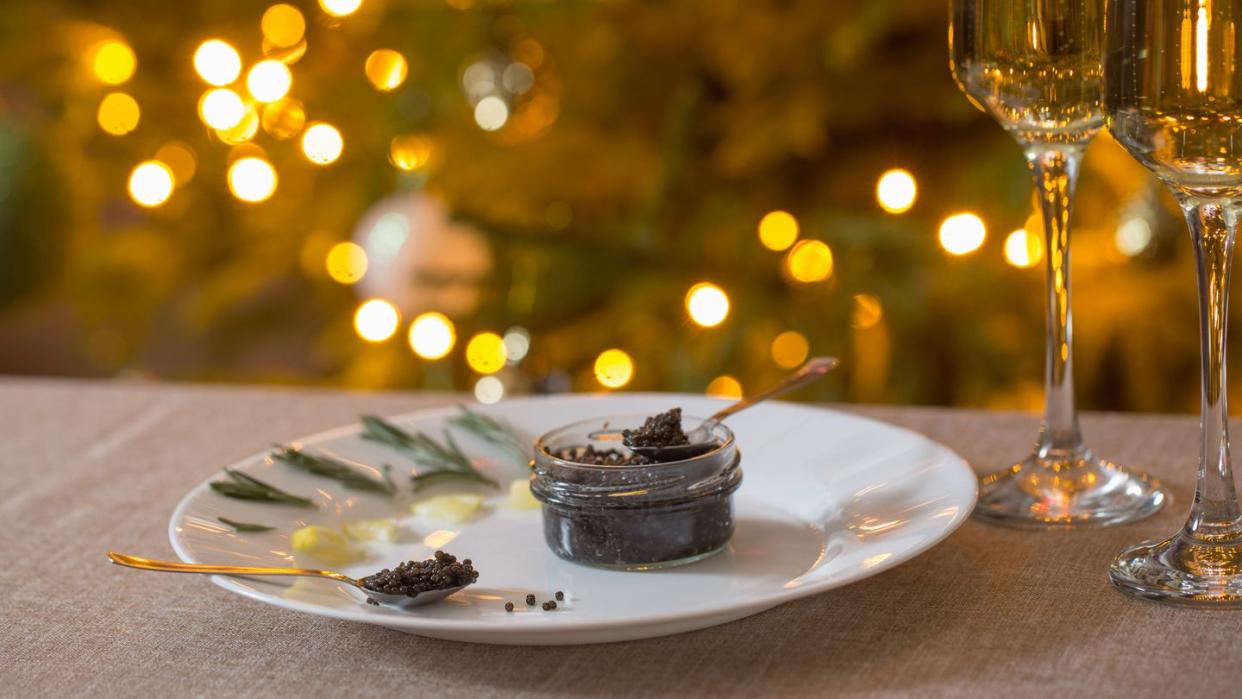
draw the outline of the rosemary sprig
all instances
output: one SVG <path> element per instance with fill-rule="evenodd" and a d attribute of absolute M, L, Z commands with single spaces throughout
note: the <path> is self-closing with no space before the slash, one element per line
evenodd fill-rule
<path fill-rule="evenodd" d="M 448 430 L 444 431 L 445 444 L 440 443 L 420 432 L 411 434 L 374 415 L 364 415 L 360 417 L 363 427 L 362 438 L 379 442 L 404 452 L 417 464 L 427 469 L 413 477 L 415 489 L 430 482 L 454 478 L 488 484 L 494 487 L 499 487 L 497 482 L 478 471 L 457 444 Z"/>
<path fill-rule="evenodd" d="M 460 405 L 461 414 L 449 419 L 449 423 L 473 434 L 483 440 L 500 447 L 512 453 L 520 464 L 525 465 L 530 458 L 531 448 L 527 440 L 523 437 L 509 424 L 483 414 L 470 410 L 466 405 Z"/>
<path fill-rule="evenodd" d="M 233 527 L 238 532 L 264 532 L 276 529 L 270 526 L 259 524 L 242 522 L 229 519 L 222 516 L 216 518 L 224 524 Z"/>
<path fill-rule="evenodd" d="M 383 479 L 379 480 L 366 475 L 344 462 L 327 456 L 310 454 L 296 448 L 275 444 L 275 451 L 271 454 L 272 458 L 304 471 L 338 481 L 347 488 L 391 495 L 396 493 L 397 489 L 391 478 L 391 466 L 385 464 L 382 468 Z"/>
<path fill-rule="evenodd" d="M 231 480 L 215 481 L 209 484 L 211 488 L 222 495 L 237 499 L 261 501 L 294 505 L 304 507 L 315 507 L 314 503 L 309 499 L 291 494 L 244 473 L 226 468 L 225 472 Z"/>

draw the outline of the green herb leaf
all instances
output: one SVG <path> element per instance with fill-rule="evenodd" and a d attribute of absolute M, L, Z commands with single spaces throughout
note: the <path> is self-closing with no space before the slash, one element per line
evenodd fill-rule
<path fill-rule="evenodd" d="M 259 524 L 236 521 L 221 516 L 216 518 L 224 524 L 232 527 L 238 532 L 264 532 L 276 529 L 270 526 Z"/>
<path fill-rule="evenodd" d="M 529 441 L 518 433 L 511 425 L 486 415 L 470 410 L 466 405 L 460 405 L 461 414 L 449 419 L 450 424 L 471 433 L 483 440 L 500 447 L 512 453 L 521 465 L 526 465 L 531 455 L 531 446 Z"/>
<path fill-rule="evenodd" d="M 448 431 L 444 431 L 445 444 L 440 443 L 422 433 L 409 433 L 376 416 L 365 415 L 360 418 L 363 426 L 362 438 L 385 444 L 406 454 L 418 465 L 424 467 L 413 479 L 416 487 L 431 480 L 437 481 L 453 477 L 499 487 L 497 482 L 478 471 L 456 443 Z M 438 474 L 434 480 L 430 478 L 433 474 Z"/>
<path fill-rule="evenodd" d="M 238 499 L 288 504 L 304 507 L 316 507 L 310 499 L 291 494 L 237 470 L 224 469 L 230 480 L 220 481 L 214 481 L 209 485 L 213 490 L 224 496 Z"/>
<path fill-rule="evenodd" d="M 272 458 L 304 471 L 338 481 L 347 488 L 391 495 L 396 493 L 396 487 L 390 476 L 391 466 L 385 465 L 382 470 L 384 475 L 381 481 L 366 475 L 344 462 L 327 456 L 310 454 L 302 450 L 276 444 L 276 451 L 271 454 Z"/>

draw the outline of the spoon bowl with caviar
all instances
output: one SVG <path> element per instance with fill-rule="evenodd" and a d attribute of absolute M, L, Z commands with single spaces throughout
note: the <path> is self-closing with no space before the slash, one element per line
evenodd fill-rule
<path fill-rule="evenodd" d="M 365 594 L 369 604 L 381 605 L 406 611 L 443 600 L 477 581 L 479 575 L 468 558 L 459 563 L 455 557 L 442 551 L 436 551 L 434 558 L 423 561 L 407 561 L 391 569 L 385 569 L 372 575 L 356 579 L 334 571 L 296 568 L 242 566 L 182 563 L 149 559 L 110 551 L 107 556 L 114 564 L 148 571 L 242 576 L 292 576 L 325 578 L 353 586 Z"/>

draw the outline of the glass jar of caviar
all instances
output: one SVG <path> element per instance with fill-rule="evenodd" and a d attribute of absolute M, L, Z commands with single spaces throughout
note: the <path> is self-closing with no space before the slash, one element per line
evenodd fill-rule
<path fill-rule="evenodd" d="M 643 416 L 620 416 L 579 422 L 548 432 L 536 442 L 532 493 L 541 502 L 546 543 L 558 556 L 579 564 L 639 571 L 697 562 L 722 550 L 734 532 L 732 495 L 741 483 L 740 453 L 731 430 L 717 423 L 710 436 L 717 446 L 703 455 L 679 461 L 651 463 L 635 458 L 617 442 L 592 439 L 593 432 L 643 425 Z M 686 417 L 686 431 L 698 426 L 701 419 Z"/>

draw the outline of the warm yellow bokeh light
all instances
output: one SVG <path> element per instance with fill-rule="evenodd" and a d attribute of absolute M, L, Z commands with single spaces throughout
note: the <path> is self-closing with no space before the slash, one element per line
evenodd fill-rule
<path fill-rule="evenodd" d="M 400 315 L 396 308 L 390 303 L 381 299 L 370 299 L 361 304 L 356 311 L 354 317 L 354 324 L 355 330 L 359 337 L 370 342 L 382 342 L 392 337 L 396 332 L 400 323 Z"/>
<path fill-rule="evenodd" d="M 509 118 L 509 108 L 505 101 L 499 97 L 493 95 L 482 98 L 476 105 L 474 111 L 474 117 L 478 126 L 487 131 L 496 131 L 503 127 Z"/>
<path fill-rule="evenodd" d="M 262 111 L 261 120 L 262 126 L 265 131 L 274 137 L 282 140 L 290 138 L 297 134 L 304 126 L 306 117 L 304 105 L 299 101 L 288 96 L 264 106 Z"/>
<path fill-rule="evenodd" d="M 287 65 L 280 61 L 270 59 L 261 61 L 254 65 L 247 74 L 247 87 L 252 97 L 259 102 L 273 102 L 282 98 L 288 93 L 292 85 L 292 75 Z"/>
<path fill-rule="evenodd" d="M 132 171 L 128 183 L 128 188 L 131 198 L 140 205 L 146 207 L 157 207 L 166 202 L 174 189 L 174 177 L 171 169 L 164 163 L 150 159 L 140 164 Z"/>
<path fill-rule="evenodd" d="M 230 128 L 217 130 L 216 135 L 225 143 L 231 145 L 238 145 L 249 141 L 257 134 L 259 126 L 259 116 L 254 104 L 246 107 L 242 118 L 237 124 Z"/>
<path fill-rule="evenodd" d="M 883 316 L 883 308 L 878 298 L 868 294 L 856 294 L 853 298 L 853 304 L 851 312 L 851 324 L 854 328 L 863 329 L 871 328 L 878 325 Z"/>
<path fill-rule="evenodd" d="M 367 58 L 365 64 L 365 73 L 368 79 L 375 88 L 384 92 L 392 91 L 401 85 L 406 79 L 408 72 L 408 65 L 404 56 L 395 50 L 387 49 L 379 49 L 372 52 Z"/>
<path fill-rule="evenodd" d="M 822 281 L 831 276 L 834 269 L 834 260 L 831 250 L 827 244 L 818 240 L 804 240 L 797 243 L 786 257 L 786 269 L 790 277 L 797 281 L 807 283 Z"/>
<path fill-rule="evenodd" d="M 776 251 L 782 251 L 794 244 L 799 234 L 799 223 L 793 215 L 785 211 L 776 210 L 768 213 L 761 219 L 758 228 L 758 235 L 762 244 L 769 249 Z"/>
<path fill-rule="evenodd" d="M 304 155 L 313 163 L 321 165 L 327 165 L 337 160 L 340 156 L 343 149 L 343 140 L 339 131 L 331 125 L 326 123 L 315 123 L 308 127 L 302 137 L 301 144 Z"/>
<path fill-rule="evenodd" d="M 225 130 L 235 127 L 245 118 L 247 111 L 241 97 L 231 90 L 224 88 L 209 90 L 200 101 L 199 106 L 200 119 L 211 128 L 218 130 Z"/>
<path fill-rule="evenodd" d="M 917 184 L 912 174 L 904 169 L 890 169 L 881 175 L 876 186 L 876 199 L 882 209 L 891 214 L 900 214 L 909 210 L 913 205 L 917 196 Z"/>
<path fill-rule="evenodd" d="M 301 12 L 291 5 L 281 3 L 271 6 L 265 12 L 261 20 L 261 28 L 263 36 L 274 45 L 280 47 L 289 47 L 298 44 L 302 39 L 306 27 L 305 20 Z"/>
<path fill-rule="evenodd" d="M 629 383 L 633 376 L 634 370 L 633 360 L 627 353 L 619 349 L 609 349 L 598 355 L 594 364 L 594 373 L 597 380 L 600 384 L 608 388 L 619 388 Z"/>
<path fill-rule="evenodd" d="M 362 0 L 319 0 L 320 7 L 327 13 L 335 17 L 342 17 L 347 16 L 357 11 L 362 4 Z"/>
<path fill-rule="evenodd" d="M 959 213 L 946 218 L 939 228 L 939 243 L 945 251 L 956 256 L 966 255 L 979 249 L 983 244 L 986 238 L 986 229 L 982 220 L 976 215 L 972 213 Z"/>
<path fill-rule="evenodd" d="M 466 349 L 466 360 L 470 367 L 475 371 L 481 374 L 491 374 L 500 371 L 504 366 L 507 360 L 507 349 L 501 336 L 491 332 L 485 332 L 475 335 L 468 343 Z"/>
<path fill-rule="evenodd" d="M 96 45 L 91 62 L 92 69 L 96 77 L 105 84 L 116 85 L 124 83 L 132 77 L 136 69 L 136 56 L 128 44 L 119 40 L 109 40 Z"/>
<path fill-rule="evenodd" d="M 260 157 L 245 157 L 237 160 L 228 169 L 228 184 L 231 191 L 237 198 L 250 203 L 256 203 L 264 201 L 272 196 L 277 186 L 277 175 L 272 165 Z"/>
<path fill-rule="evenodd" d="M 204 42 L 197 48 L 193 58 L 194 67 L 199 76 L 208 84 L 219 87 L 227 85 L 235 81 L 240 75 L 242 64 L 240 56 L 236 50 L 228 43 L 218 39 L 212 39 Z"/>
<path fill-rule="evenodd" d="M 808 340 L 802 333 L 795 331 L 786 331 L 778 335 L 773 341 L 771 347 L 771 355 L 775 363 L 782 368 L 794 368 L 799 366 L 806 360 L 810 349 Z"/>
<path fill-rule="evenodd" d="M 743 390 L 739 381 L 735 378 L 729 375 L 722 375 L 713 379 L 708 385 L 705 392 L 707 396 L 723 398 L 741 398 L 743 394 Z"/>
<path fill-rule="evenodd" d="M 139 106 L 135 99 L 126 93 L 114 92 L 105 96 L 98 107 L 97 118 L 99 126 L 106 132 L 113 135 L 123 135 L 132 131 L 137 127 L 140 117 L 140 111 Z"/>
<path fill-rule="evenodd" d="M 1043 253 L 1043 247 L 1040 238 L 1024 229 L 1017 229 L 1007 236 L 1004 243 L 1004 255 L 1007 262 L 1012 266 L 1022 269 L 1033 267 L 1041 261 Z"/>
<path fill-rule="evenodd" d="M 438 360 L 448 355 L 455 345 L 456 338 L 455 327 L 451 320 L 441 313 L 435 312 L 427 312 L 417 317 L 410 327 L 408 339 L 411 348 L 419 357 L 429 360 Z"/>
<path fill-rule="evenodd" d="M 434 151 L 432 142 L 428 137 L 412 134 L 395 136 L 390 143 L 389 161 L 397 168 L 407 171 L 413 171 L 423 167 L 429 163 Z"/>
<path fill-rule="evenodd" d="M 728 315 L 730 308 L 730 304 L 727 294 L 719 287 L 710 283 L 702 282 L 690 287 L 685 296 L 685 306 L 688 314 L 695 323 L 704 327 L 713 327 L 719 325 Z"/>
<path fill-rule="evenodd" d="M 336 282 L 347 285 L 356 283 L 364 277 L 368 267 L 368 259 L 365 249 L 355 243 L 346 241 L 337 243 L 330 249 L 325 258 L 325 267 L 330 277 Z"/>
<path fill-rule="evenodd" d="M 154 159 L 167 165 L 171 170 L 174 176 L 175 186 L 180 187 L 188 183 L 193 177 L 196 171 L 197 161 L 195 153 L 189 145 L 180 141 L 170 141 L 156 151 Z"/>

